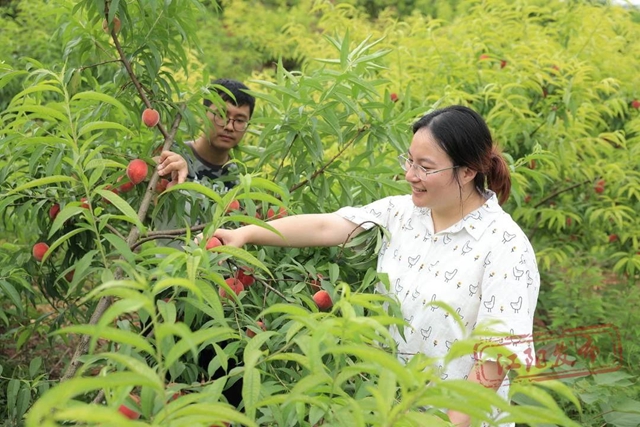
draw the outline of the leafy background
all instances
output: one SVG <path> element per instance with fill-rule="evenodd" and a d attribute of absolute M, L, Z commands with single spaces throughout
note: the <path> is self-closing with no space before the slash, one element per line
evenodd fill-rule
<path fill-rule="evenodd" d="M 531 238 L 543 276 L 535 330 L 561 335 L 565 329 L 612 324 L 620 334 L 596 336 L 601 361 L 623 365 L 617 372 L 540 383 L 516 393 L 521 423 L 569 425 L 559 413 L 584 426 L 640 426 L 638 305 L 640 301 L 639 185 L 640 95 L 640 15 L 637 10 L 593 1 L 348 1 L 112 2 L 109 16 L 121 18 L 120 49 L 102 29 L 106 3 L 22 0 L 2 2 L 0 12 L 0 193 L 0 334 L 0 415 L 7 425 L 23 425 L 23 416 L 36 400 L 30 425 L 42 425 L 50 408 L 58 408 L 59 420 L 108 420 L 132 390 L 141 395 L 142 418 L 160 423 L 209 423 L 222 420 L 270 425 L 313 424 L 324 418 L 325 425 L 409 425 L 437 421 L 416 409 L 442 399 L 463 401 L 462 407 L 484 407 L 492 397 L 475 390 L 441 384 L 436 395 L 422 395 L 415 384 L 439 379 L 417 363 L 406 373 L 385 356 L 384 345 L 367 356 L 360 351 L 385 342 L 384 325 L 403 321 L 381 309 L 383 303 L 368 292 L 377 278 L 370 268 L 379 236 L 368 236 L 352 248 L 292 250 L 253 248 L 230 255 L 205 253 L 184 236 L 185 252 L 157 246 L 155 240 L 128 242 L 133 225 L 146 237 L 168 214 L 183 218 L 186 226 L 200 220 L 216 226 L 234 226 L 282 203 L 293 213 L 325 212 L 407 191 L 393 159 L 409 145 L 409 123 L 432 107 L 461 102 L 485 116 L 511 167 L 515 187 L 506 208 Z M 157 197 L 143 218 L 136 216 L 147 190 L 140 186 L 116 199 L 107 187 L 117 185 L 130 158 L 150 159 L 165 135 L 140 123 L 144 102 L 121 59 L 127 58 L 149 104 L 160 111 L 166 134 L 179 111 L 178 143 L 199 134 L 206 83 L 214 77 L 244 79 L 259 99 L 250 133 L 236 155 L 245 174 L 242 186 L 223 200 L 189 185 Z M 236 268 L 251 265 L 258 280 L 235 304 L 222 303 L 214 291 Z M 75 379 L 58 384 L 78 342 L 77 335 L 59 333 L 64 326 L 68 332 L 90 333 L 96 340 Z M 195 360 L 208 347 L 216 352 L 211 372 L 233 360 L 244 360 L 244 369 L 226 369 L 225 381 L 202 381 Z M 318 274 L 338 304 L 331 313 L 318 313 L 311 299 L 311 282 Z M 244 412 L 239 413 L 219 399 L 222 389 L 243 377 Z M 31 247 L 39 239 L 58 244 L 43 264 L 31 259 Z M 140 317 L 165 334 L 146 345 L 140 341 Z M 103 297 L 118 300 L 98 324 L 89 320 Z M 245 217 L 228 216 L 223 208 L 234 198 L 240 199 Z M 261 318 L 268 328 L 250 341 L 245 333 Z M 47 212 L 56 201 L 63 210 L 53 223 Z M 185 199 L 202 208 L 185 217 Z M 104 388 L 104 407 L 89 403 Z M 359 325 L 350 333 L 339 332 L 345 321 Z M 545 386 L 559 406 L 538 395 Z M 526 412 L 529 404 L 546 406 L 548 411 Z M 81 207 L 82 196 L 92 203 L 91 213 Z M 185 395 L 171 402 L 174 390 L 185 390 Z M 200 328 L 194 337 L 182 324 Z"/>

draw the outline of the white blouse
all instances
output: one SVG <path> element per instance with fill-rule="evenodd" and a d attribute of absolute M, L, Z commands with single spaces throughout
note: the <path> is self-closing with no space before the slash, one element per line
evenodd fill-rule
<path fill-rule="evenodd" d="M 531 337 L 534 311 L 536 306 L 540 281 L 534 252 L 524 232 L 499 205 L 495 193 L 488 191 L 485 204 L 448 229 L 435 233 L 430 209 L 415 207 L 410 195 L 386 197 L 363 207 L 347 207 L 337 210 L 337 214 L 366 229 L 373 227 L 372 222 L 387 229 L 391 239 L 385 239 L 378 256 L 378 271 L 388 274 L 391 285 L 390 294 L 399 300 L 404 318 L 412 326 L 404 331 L 405 341 L 394 326 L 390 331 L 397 343 L 399 356 L 405 360 L 418 353 L 437 358 L 444 356 L 454 341 L 468 337 L 476 326 L 492 320 L 491 330 L 510 335 Z M 443 379 L 467 379 L 474 363 L 474 357 L 461 357 L 444 366 L 440 364 Z M 521 362 L 535 363 L 535 354 L 531 339 L 524 339 L 505 346 L 517 354 Z M 438 301 L 446 304 L 460 316 L 464 325 L 463 329 L 445 309 L 427 303 Z M 506 381 L 497 393 L 507 397 L 508 387 Z M 380 284 L 377 291 L 387 294 L 387 290 Z"/>

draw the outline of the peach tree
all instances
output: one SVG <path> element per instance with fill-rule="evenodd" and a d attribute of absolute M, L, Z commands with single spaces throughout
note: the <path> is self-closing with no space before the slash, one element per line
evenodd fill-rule
<path fill-rule="evenodd" d="M 194 182 L 163 188 L 154 168 L 153 155 L 200 132 L 204 125 L 203 97 L 220 101 L 208 88 L 208 73 L 194 67 L 193 52 L 200 49 L 195 22 L 205 6 L 191 1 L 125 3 L 89 0 L 60 6 L 65 65 L 48 67 L 33 61 L 28 70 L 3 69 L 0 85 L 19 83 L 21 88 L 1 114 L 1 213 L 21 240 L 7 252 L 1 291 L 11 299 L 10 309 L 0 308 L 3 319 L 28 313 L 30 303 L 49 300 L 52 310 L 15 331 L 19 346 L 42 329 L 54 340 L 72 340 L 75 351 L 61 379 L 48 393 L 14 381 L 9 389 L 11 418 L 19 419 L 36 393 L 39 397 L 27 416 L 27 425 L 59 425 L 70 422 L 92 425 L 224 425 L 448 425 L 432 408 L 455 408 L 488 422 L 491 405 L 507 409 L 490 391 L 461 382 L 444 382 L 420 356 L 404 367 L 396 360 L 386 327 L 405 324 L 395 303 L 372 293 L 374 283 L 387 280 L 373 269 L 380 236 L 371 232 L 346 247 L 319 249 L 233 248 L 194 243 L 194 234 L 249 223 L 263 225 L 270 212 L 329 212 L 342 205 L 363 203 L 407 190 L 393 159 L 408 146 L 410 122 L 438 103 L 467 102 L 477 107 L 508 146 L 516 183 L 514 215 L 534 231 L 542 267 L 567 262 L 575 249 L 554 247 L 553 238 L 568 225 L 566 220 L 629 224 L 629 206 L 616 206 L 610 196 L 578 212 L 572 190 L 591 188 L 633 194 L 634 175 L 627 164 L 612 170 L 596 165 L 581 172 L 571 168 L 580 155 L 592 159 L 609 154 L 608 141 L 589 151 L 576 146 L 559 156 L 549 154 L 565 146 L 543 146 L 540 135 L 562 142 L 596 129 L 569 125 L 601 118 L 589 107 L 604 99 L 616 114 L 600 113 L 628 129 L 633 144 L 635 120 L 612 83 L 604 79 L 593 91 L 571 92 L 585 87 L 580 62 L 556 65 L 550 57 L 507 74 L 515 62 L 494 50 L 504 48 L 508 35 L 482 45 L 453 46 L 471 30 L 488 31 L 487 19 L 516 19 L 506 4 L 472 14 L 439 33 L 437 24 L 414 16 L 398 28 L 388 27 L 383 13 L 370 38 L 365 35 L 369 24 L 325 3 L 318 4 L 327 36 L 293 34 L 308 50 L 308 63 L 297 72 L 278 64 L 274 74 L 259 73 L 249 82 L 259 106 L 250 135 L 239 150 L 240 184 L 224 196 Z M 509 409 L 513 421 L 577 426 L 563 414 L 545 388 L 578 403 L 561 383 L 550 381 L 536 385 L 514 384 L 513 390 L 529 400 Z M 451 68 L 429 71 L 431 86 L 417 88 L 427 66 L 416 64 L 420 71 L 404 71 L 409 57 L 434 64 L 443 50 L 467 59 L 445 61 Z M 634 273 L 635 258 L 627 249 L 638 245 L 621 232 L 616 268 Z M 146 178 L 134 185 L 126 169 L 133 159 L 148 165 Z M 334 302 L 328 311 L 320 311 L 312 296 L 322 288 Z M 166 217 L 180 218 L 185 228 L 168 231 L 159 226 Z M 620 170 L 629 172 L 627 186 L 610 188 Z M 473 341 L 458 343 L 452 356 L 473 352 Z M 143 111 L 153 109 L 159 113 L 159 122 L 143 124 Z M 600 242 L 610 226 L 606 223 L 588 238 Z M 425 49 L 423 30 L 439 42 Z M 33 244 L 45 243 L 48 247 L 34 259 Z M 233 406 L 228 397 L 235 386 L 241 401 Z M 582 252 L 593 246 L 591 240 L 578 240 Z M 161 239 L 180 243 L 180 249 L 160 244 Z M 520 84 L 506 84 L 518 72 Z M 336 30 L 349 21 L 350 33 Z M 595 256 L 608 248 L 596 244 Z"/>

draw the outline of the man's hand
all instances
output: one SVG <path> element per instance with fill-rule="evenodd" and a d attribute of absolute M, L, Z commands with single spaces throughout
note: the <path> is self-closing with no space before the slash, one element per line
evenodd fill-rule
<path fill-rule="evenodd" d="M 165 176 L 171 173 L 171 180 L 173 185 L 185 182 L 188 174 L 188 166 L 186 160 L 178 154 L 170 151 L 163 151 L 160 156 L 156 158 L 158 164 L 157 168 L 159 176 Z"/>

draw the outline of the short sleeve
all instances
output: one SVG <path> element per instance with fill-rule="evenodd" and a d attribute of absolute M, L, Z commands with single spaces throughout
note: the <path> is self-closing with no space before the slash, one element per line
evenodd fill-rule
<path fill-rule="evenodd" d="M 522 363 L 536 363 L 532 358 L 535 353 L 532 336 L 533 318 L 537 302 L 540 279 L 534 252 L 526 236 L 518 229 L 519 234 L 505 232 L 492 248 L 485 261 L 486 266 L 482 280 L 482 294 L 477 321 L 477 325 L 486 325 L 491 322 L 490 328 L 498 333 L 509 335 L 502 340 L 498 340 L 511 352 L 515 353 Z"/>
<path fill-rule="evenodd" d="M 378 226 L 387 227 L 389 222 L 390 214 L 391 210 L 394 205 L 393 201 L 395 197 L 386 197 L 388 198 L 381 199 L 361 207 L 343 207 L 334 213 L 358 225 L 366 230 L 370 229 L 377 225 Z"/>

